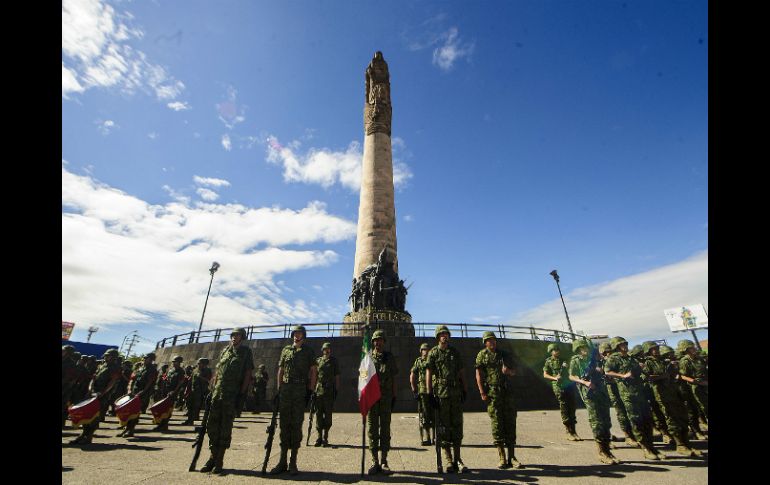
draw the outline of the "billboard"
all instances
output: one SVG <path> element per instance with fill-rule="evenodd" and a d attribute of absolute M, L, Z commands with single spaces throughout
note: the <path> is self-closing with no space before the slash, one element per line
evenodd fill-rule
<path fill-rule="evenodd" d="M 670 329 L 673 333 L 699 329 L 708 328 L 708 317 L 705 309 L 702 304 L 694 304 L 665 310 L 664 314 L 668 322 Z"/>
<path fill-rule="evenodd" d="M 62 340 L 69 340 L 70 337 L 73 329 L 75 325 L 75 323 L 62 321 Z"/>

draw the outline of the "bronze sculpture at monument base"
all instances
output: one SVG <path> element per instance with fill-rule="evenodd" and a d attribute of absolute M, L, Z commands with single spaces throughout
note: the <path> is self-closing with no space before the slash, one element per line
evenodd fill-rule
<path fill-rule="evenodd" d="M 389 309 L 383 310 L 369 308 L 363 310 L 348 312 L 343 319 L 343 326 L 341 332 L 341 336 L 363 336 L 365 326 L 368 322 L 371 330 L 381 329 L 385 331 L 387 336 L 415 336 L 414 327 L 412 323 L 412 317 L 409 312 Z"/>

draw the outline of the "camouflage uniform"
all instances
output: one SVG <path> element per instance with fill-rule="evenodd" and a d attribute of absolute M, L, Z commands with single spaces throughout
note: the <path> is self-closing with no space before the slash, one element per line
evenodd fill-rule
<path fill-rule="evenodd" d="M 467 467 L 462 462 L 460 455 L 463 436 L 463 411 L 462 406 L 465 394 L 462 384 L 463 365 L 461 356 L 458 350 L 449 344 L 444 350 L 437 345 L 430 350 L 426 367 L 431 373 L 432 400 L 439 407 L 438 420 L 435 424 L 437 433 L 440 437 L 448 472 L 463 470 L 467 471 Z M 436 328 L 435 335 L 438 340 L 443 332 L 451 335 L 446 326 L 441 325 Z M 454 460 L 450 451 L 450 446 L 454 454 Z"/>
<path fill-rule="evenodd" d="M 74 346 L 70 345 L 62 346 L 62 403 L 61 407 L 62 411 L 62 428 L 66 427 L 66 422 L 68 414 L 68 405 L 71 401 L 77 384 L 78 373 L 75 365 L 72 360 L 72 355 L 74 352 Z"/>
<path fill-rule="evenodd" d="M 670 443 L 674 440 L 668 428 L 666 417 L 658 402 L 655 398 L 653 390 L 651 385 L 644 374 L 641 374 L 641 380 L 645 398 L 650 408 L 652 420 L 653 428 L 659 432 L 662 436 L 664 444 Z M 642 345 L 635 345 L 628 353 L 641 367 L 644 365 L 646 358 Z"/>
<path fill-rule="evenodd" d="M 269 380 L 269 376 L 266 370 L 264 364 L 261 363 L 255 376 L 254 389 L 253 389 L 255 400 L 255 413 L 258 413 L 266 398 L 267 392 L 267 384 Z"/>
<path fill-rule="evenodd" d="M 194 420 L 200 420 L 200 412 L 209 390 L 209 383 L 212 377 L 213 373 L 212 369 L 204 366 L 203 368 L 197 368 L 193 370 L 190 383 L 190 391 L 187 400 L 187 424 L 194 424 Z M 200 358 L 197 362 L 208 366 L 209 359 Z"/>
<path fill-rule="evenodd" d="M 377 451 L 381 450 L 381 460 L 379 461 L 385 469 L 385 471 L 389 471 L 389 466 L 387 460 L 391 439 L 391 415 L 395 397 L 393 393 L 393 382 L 398 370 L 395 357 L 389 351 L 378 352 L 372 347 L 371 357 L 379 379 L 381 397 L 369 410 L 367 417 L 369 447 L 373 462 L 373 467 L 377 468 L 378 460 Z M 385 339 L 385 333 L 381 330 L 376 330 L 371 337 L 372 341 L 379 338 Z"/>
<path fill-rule="evenodd" d="M 105 362 L 98 367 L 91 384 L 92 391 L 99 396 L 100 407 L 99 416 L 105 415 L 110 403 L 108 397 L 110 389 L 109 385 L 121 377 L 121 370 L 120 365 L 117 360 L 118 353 L 116 349 L 110 349 L 105 352 Z M 71 442 L 74 444 L 87 444 L 91 443 L 95 430 L 99 428 L 100 419 L 96 418 L 90 423 L 83 426 L 82 434 Z"/>
<path fill-rule="evenodd" d="M 688 424 L 691 432 L 695 438 L 702 439 L 706 438 L 701 429 L 699 421 L 699 411 L 689 384 L 680 377 L 679 372 L 679 364 L 681 356 L 670 347 L 664 346 L 661 349 L 661 354 L 668 358 L 671 365 L 669 368 L 672 380 L 676 383 L 677 394 L 680 400 L 684 405 L 688 415 Z"/>
<path fill-rule="evenodd" d="M 632 373 L 629 378 L 617 378 L 620 397 L 625 407 L 635 437 L 641 446 L 646 458 L 654 460 L 661 460 L 660 455 L 654 447 L 652 439 L 652 417 L 650 407 L 644 393 L 641 377 L 641 368 L 634 358 L 629 355 L 623 356 L 619 351 L 610 356 L 604 366 L 605 372 L 614 372 L 620 374 Z M 628 345 L 623 337 L 616 337 L 611 340 L 611 347 L 617 352 L 621 345 Z"/>
<path fill-rule="evenodd" d="M 173 398 L 175 400 L 181 392 L 185 377 L 185 370 L 181 367 L 182 357 L 177 355 L 173 360 L 174 365 L 167 371 L 163 391 L 162 398 L 165 398 L 175 391 Z M 161 421 L 157 426 L 153 428 L 153 431 L 165 432 L 168 431 L 168 425 L 172 416 L 171 415 Z M 177 366 L 177 361 L 181 365 Z"/>
<path fill-rule="evenodd" d="M 425 371 L 427 364 L 427 354 L 426 357 L 418 356 L 414 362 L 410 372 L 416 376 L 417 386 L 417 398 L 418 412 L 421 420 L 418 424 L 420 431 L 421 439 L 424 432 L 427 439 L 422 439 L 421 444 L 426 445 L 431 445 L 431 430 L 433 427 L 433 412 L 430 403 L 430 397 L 427 393 L 427 389 L 425 381 Z M 430 350 L 429 344 L 422 344 L 420 350 Z"/>
<path fill-rule="evenodd" d="M 701 356 L 697 354 L 693 357 L 686 353 L 687 348 L 695 347 L 693 342 L 685 339 L 678 343 L 678 349 L 683 355 L 679 361 L 679 371 L 680 375 L 695 379 L 701 382 L 706 382 L 706 386 L 693 383 L 687 383 L 691 392 L 694 403 L 697 404 L 698 411 L 703 414 L 708 422 L 708 374 L 706 362 Z"/>
<path fill-rule="evenodd" d="M 612 406 L 615 410 L 616 416 L 620 426 L 625 436 L 625 443 L 633 446 L 639 446 L 633 434 L 633 430 L 625 409 L 625 405 L 621 399 L 615 378 L 610 376 L 605 375 L 604 378 L 608 395 Z M 610 346 L 609 342 L 603 342 L 599 347 L 599 351 L 601 355 L 606 355 L 605 359 L 609 357 L 613 352 Z M 602 362 L 602 370 L 604 364 Z"/>
<path fill-rule="evenodd" d="M 549 356 L 544 363 L 543 372 L 548 375 L 558 377 L 559 381 L 551 381 L 552 389 L 560 407 L 562 421 L 567 431 L 568 439 L 573 440 L 580 440 L 576 433 L 576 407 L 575 384 L 568 379 L 568 363 L 560 357 Z M 546 351 L 550 354 L 554 350 L 559 350 L 557 344 L 549 344 Z"/>
<path fill-rule="evenodd" d="M 485 347 L 476 355 L 475 368 L 479 371 L 487 399 L 487 409 L 491 423 L 493 442 L 497 448 L 500 458 L 500 464 L 498 468 L 504 469 L 513 467 L 520 468 L 520 464 L 515 457 L 517 410 L 515 398 L 512 386 L 508 378 L 503 372 L 503 366 L 512 370 L 514 366 L 512 357 L 507 351 L 497 348 L 493 351 Z M 494 333 L 488 331 L 483 334 L 482 340 L 485 345 L 488 339 L 496 339 Z M 505 446 L 508 450 L 508 457 L 506 460 Z"/>
<path fill-rule="evenodd" d="M 76 382 L 71 395 L 71 403 L 76 404 L 86 399 L 88 394 L 88 388 L 91 378 L 91 374 L 88 368 L 89 359 L 87 355 L 81 357 L 76 367 Z"/>
<path fill-rule="evenodd" d="M 316 362 L 318 369 L 318 374 L 315 391 L 316 396 L 315 401 L 316 411 L 316 429 L 318 433 L 318 438 L 314 445 L 318 446 L 328 446 L 328 432 L 332 425 L 333 417 L 333 406 L 337 395 L 336 378 L 340 373 L 338 361 L 334 356 L 327 357 L 323 355 L 317 358 Z M 324 343 L 322 349 L 331 347 L 329 343 Z"/>
<path fill-rule="evenodd" d="M 611 426 L 609 397 L 601 370 L 596 368 L 598 358 L 592 362 L 591 356 L 596 351 L 587 341 L 580 339 L 573 341 L 573 355 L 570 361 L 568 373 L 570 377 L 588 381 L 594 385 L 596 389 L 591 389 L 587 386 L 580 384 L 576 387 L 588 411 L 589 422 L 599 452 L 600 460 L 606 464 L 621 463 L 611 452 L 609 447 L 611 436 L 610 432 Z M 588 355 L 582 356 L 579 351 L 582 346 L 588 349 Z"/>
<path fill-rule="evenodd" d="M 152 394 L 154 388 L 154 384 L 158 376 L 158 370 L 156 364 L 149 362 L 136 370 L 131 377 L 132 381 L 129 386 L 130 390 L 130 394 L 132 397 L 141 392 L 140 401 L 141 399 L 141 412 L 146 413 Z M 126 424 L 126 429 L 117 436 L 129 437 L 133 435 L 134 430 L 139 420 L 139 416 Z M 145 359 L 155 360 L 155 353 L 150 353 L 145 355 Z M 143 392 L 148 385 L 151 386 L 149 390 Z"/>

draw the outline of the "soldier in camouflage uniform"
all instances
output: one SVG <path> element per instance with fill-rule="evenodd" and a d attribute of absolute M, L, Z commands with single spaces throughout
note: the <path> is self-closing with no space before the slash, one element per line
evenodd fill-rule
<path fill-rule="evenodd" d="M 467 385 L 464 378 L 464 370 L 461 355 L 455 347 L 448 344 L 451 334 L 446 325 L 440 325 L 436 327 L 435 334 L 438 344 L 429 351 L 426 369 L 426 384 L 433 408 L 438 410 L 438 421 L 435 425 L 441 440 L 444 459 L 447 463 L 446 472 L 451 473 L 459 472 L 466 473 L 470 471 L 461 458 L 461 448 L 463 437 L 463 411 L 462 406 L 467 396 Z M 454 454 L 454 460 L 450 451 L 450 446 Z"/>
<path fill-rule="evenodd" d="M 322 345 L 323 355 L 316 360 L 318 371 L 317 382 L 315 390 L 316 397 L 315 401 L 316 409 L 316 429 L 318 433 L 318 437 L 315 443 L 316 447 L 320 446 L 329 447 L 328 438 L 329 429 L 332 425 L 333 415 L 333 407 L 340 384 L 340 373 L 338 361 L 335 357 L 331 356 L 331 344 L 327 342 Z"/>
<path fill-rule="evenodd" d="M 552 388 L 556 398 L 559 403 L 562 421 L 566 429 L 567 435 L 567 440 L 576 441 L 582 440 L 576 433 L 576 407 L 575 384 L 568 379 L 568 363 L 560 358 L 560 350 L 557 344 L 553 343 L 548 345 L 547 352 L 551 355 L 545 361 L 543 369 L 543 377 L 552 382 Z"/>
<path fill-rule="evenodd" d="M 141 412 L 146 413 L 158 374 L 157 365 L 153 363 L 156 357 L 155 353 L 151 352 L 144 356 L 142 365 L 133 372 L 129 385 L 128 392 L 131 397 L 139 395 L 141 402 Z M 127 422 L 125 429 L 116 436 L 120 437 L 133 437 L 135 428 L 139 421 L 139 417 Z"/>
<path fill-rule="evenodd" d="M 570 380 L 578 384 L 577 389 L 587 409 L 589 421 L 598 450 L 600 461 L 606 464 L 615 464 L 622 463 L 612 453 L 610 449 L 610 442 L 611 436 L 610 402 L 601 368 L 597 367 L 598 363 L 598 354 L 595 360 L 590 355 L 595 352 L 587 340 L 579 339 L 573 341 L 573 353 L 568 370 Z"/>
<path fill-rule="evenodd" d="M 280 445 L 281 453 L 279 462 L 269 473 L 274 474 L 279 474 L 288 470 L 292 476 L 297 474 L 297 454 L 302 441 L 302 426 L 304 419 L 304 411 L 310 400 L 316 385 L 318 371 L 314 351 L 306 344 L 306 330 L 304 326 L 295 326 L 291 332 L 293 343 L 284 347 L 279 357 L 277 383 L 279 395 L 280 435 Z M 291 455 L 287 465 L 287 456 L 290 449 Z"/>
<path fill-rule="evenodd" d="M 643 373 L 652 388 L 653 397 L 658 404 L 667 422 L 667 429 L 673 434 L 676 451 L 685 456 L 700 456 L 700 452 L 692 449 L 689 442 L 687 410 L 679 399 L 665 362 L 660 356 L 660 350 L 658 344 L 652 341 L 648 341 L 643 344 L 644 353 L 647 357 L 642 366 Z"/>
<path fill-rule="evenodd" d="M 71 345 L 64 345 L 62 349 L 62 429 L 66 428 L 66 422 L 68 414 L 68 405 L 71 401 L 77 383 L 78 373 L 72 358 L 75 348 Z"/>
<path fill-rule="evenodd" d="M 693 396 L 689 385 L 686 381 L 682 380 L 679 371 L 680 354 L 673 349 L 665 345 L 661 349 L 661 355 L 671 363 L 669 370 L 673 380 L 676 384 L 677 392 L 680 399 L 687 410 L 688 416 L 688 422 L 690 430 L 690 439 L 707 439 L 700 425 L 698 407 Z"/>
<path fill-rule="evenodd" d="M 181 424 L 186 425 L 194 425 L 194 420 L 200 420 L 200 412 L 206 397 L 209 391 L 209 384 L 213 375 L 213 371 L 208 366 L 209 362 L 209 358 L 199 358 L 197 362 L 197 367 L 192 373 L 190 381 L 190 392 L 187 398 L 187 415 L 188 419 Z"/>
<path fill-rule="evenodd" d="M 91 376 L 87 368 L 87 365 L 89 360 L 87 355 L 81 355 L 76 367 L 76 382 L 71 395 L 71 403 L 76 404 L 86 399 L 88 392 L 88 386 L 91 380 Z"/>
<path fill-rule="evenodd" d="M 261 407 L 264 403 L 267 393 L 266 393 L 269 376 L 266 370 L 266 366 L 264 364 L 260 364 L 256 373 L 253 387 L 253 391 L 255 399 L 255 408 L 253 412 L 254 414 L 258 414 Z"/>
<path fill-rule="evenodd" d="M 128 387 L 132 372 L 133 366 L 131 362 L 126 360 L 121 363 L 121 377 L 115 385 L 110 397 L 110 407 L 111 411 L 110 416 L 115 416 L 115 401 L 127 394 Z"/>
<path fill-rule="evenodd" d="M 88 390 L 100 401 L 100 416 L 104 416 L 109 406 L 109 401 L 108 396 L 116 382 L 121 376 L 121 370 L 117 361 L 118 353 L 117 349 L 111 348 L 106 351 L 104 355 L 104 363 L 98 368 L 90 385 Z M 79 436 L 70 442 L 72 444 L 91 444 L 94 432 L 99 426 L 100 420 L 97 418 L 90 423 L 83 426 L 83 430 Z"/>
<path fill-rule="evenodd" d="M 666 416 L 655 398 L 651 384 L 647 381 L 646 376 L 642 374 L 641 379 L 645 397 L 650 408 L 652 419 L 653 429 L 658 431 L 662 438 L 663 444 L 669 444 L 675 441 L 668 428 Z M 641 366 L 643 366 L 647 357 L 643 349 L 643 345 L 636 345 L 627 353 Z"/>
<path fill-rule="evenodd" d="M 163 398 L 169 397 L 174 401 L 182 389 L 185 382 L 185 371 L 182 367 L 183 357 L 176 355 L 172 360 L 172 366 L 167 372 L 165 382 Z M 152 429 L 152 431 L 165 432 L 169 431 L 168 425 L 172 416 L 170 416 L 160 421 L 162 422 Z"/>
<path fill-rule="evenodd" d="M 700 355 L 693 342 L 689 340 L 685 339 L 679 342 L 677 347 L 682 355 L 679 362 L 679 371 L 681 379 L 685 382 L 689 384 L 690 390 L 699 411 L 705 416 L 706 422 L 708 422 L 708 376 L 707 365 L 705 361 Z"/>
<path fill-rule="evenodd" d="M 247 338 L 245 329 L 238 327 L 232 330 L 230 336 L 230 344 L 221 352 L 216 368 L 216 373 L 211 388 L 211 400 L 206 431 L 208 435 L 211 455 L 200 471 L 204 473 L 211 472 L 217 474 L 222 472 L 224 454 L 231 444 L 233 422 L 236 415 L 236 402 L 239 396 L 245 394 L 249 389 L 253 368 L 253 357 L 251 349 L 242 342 Z"/>
<path fill-rule="evenodd" d="M 476 380 L 482 401 L 488 402 L 487 410 L 491 421 L 493 441 L 497 449 L 500 461 L 497 469 L 523 468 L 515 456 L 517 410 L 513 388 L 508 379 L 514 375 L 514 364 L 511 354 L 504 350 L 496 348 L 496 335 L 490 331 L 486 331 L 481 338 L 485 347 L 478 353 L 475 360 Z M 509 454 L 506 459 L 506 446 Z"/>
<path fill-rule="evenodd" d="M 158 402 L 164 398 L 166 394 L 166 381 L 169 365 L 165 364 L 161 366 L 158 378 L 156 382 L 156 386 L 154 396 L 153 398 L 154 402 Z"/>
<path fill-rule="evenodd" d="M 416 358 L 410 372 L 410 384 L 414 397 L 417 402 L 420 421 L 418 424 L 420 432 L 422 446 L 430 446 L 433 444 L 431 438 L 431 430 L 433 427 L 433 413 L 426 385 L 425 376 L 425 370 L 427 363 L 427 357 L 430 347 L 427 343 L 423 343 L 420 348 L 420 356 Z"/>
<path fill-rule="evenodd" d="M 391 473 L 387 459 L 390 448 L 391 436 L 391 413 L 396 401 L 396 383 L 395 376 L 399 373 L 395 358 L 392 353 L 384 350 L 385 340 L 385 332 L 377 329 L 372 335 L 371 340 L 373 347 L 371 355 L 379 380 L 381 397 L 369 410 L 367 418 L 369 446 L 372 459 L 372 464 L 367 472 L 371 475 L 381 472 L 387 474 Z M 378 459 L 378 451 L 381 451 L 381 459 Z"/>
<path fill-rule="evenodd" d="M 612 406 L 614 407 L 619 424 L 625 436 L 625 443 L 631 446 L 638 447 L 640 446 L 633 435 L 633 430 L 629 420 L 622 400 L 621 400 L 616 380 L 613 377 L 605 375 L 604 378 L 607 390 Z M 609 342 L 604 342 L 599 345 L 599 351 L 605 362 L 614 351 L 612 350 Z M 602 362 L 602 373 L 604 364 Z"/>
<path fill-rule="evenodd" d="M 652 434 L 652 417 L 649 404 L 644 393 L 641 377 L 641 366 L 628 353 L 628 343 L 623 337 L 613 337 L 610 342 L 612 349 L 617 352 L 610 356 L 604 366 L 605 374 L 616 378 L 621 399 L 624 405 L 636 439 L 642 447 L 645 458 L 652 460 L 659 460 L 664 457 L 654 448 Z"/>

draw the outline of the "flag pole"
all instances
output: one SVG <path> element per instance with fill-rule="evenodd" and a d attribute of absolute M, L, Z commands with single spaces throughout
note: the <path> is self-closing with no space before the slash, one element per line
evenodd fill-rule
<path fill-rule="evenodd" d="M 361 476 L 364 477 L 365 460 L 366 444 L 365 440 L 366 436 L 365 429 L 366 431 L 366 416 L 362 414 L 362 447 L 361 470 Z"/>

